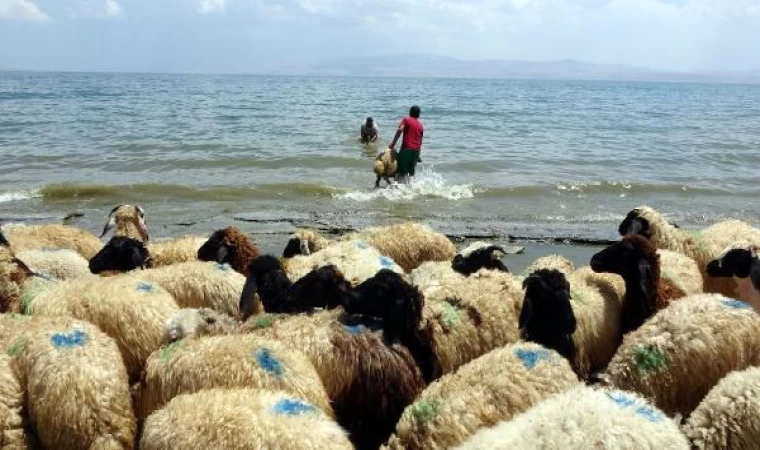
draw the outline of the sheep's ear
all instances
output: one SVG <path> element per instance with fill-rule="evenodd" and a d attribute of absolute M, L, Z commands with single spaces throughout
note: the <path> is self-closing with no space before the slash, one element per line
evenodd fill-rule
<path fill-rule="evenodd" d="M 257 285 L 254 276 L 248 276 L 245 283 L 239 302 L 239 309 L 241 320 L 244 322 L 254 313 L 255 309 L 257 290 Z"/>
<path fill-rule="evenodd" d="M 145 221 L 145 214 L 143 209 L 137 204 L 136 208 L 138 212 L 138 221 L 137 225 L 143 239 L 146 243 L 149 239 L 149 231 Z"/>
<path fill-rule="evenodd" d="M 519 319 L 519 329 L 524 330 L 526 329 L 532 318 L 533 309 L 532 306 L 532 301 L 527 295 L 523 302 L 521 311 Z"/>
<path fill-rule="evenodd" d="M 109 217 L 107 222 L 104 227 L 102 234 L 101 233 L 100 238 L 102 238 L 115 227 L 115 219 L 113 216 L 113 211 L 112 213 Z"/>
<path fill-rule="evenodd" d="M 756 291 L 757 290 L 760 291 L 760 260 L 754 259 L 752 265 L 750 272 L 750 276 L 751 282 Z"/>

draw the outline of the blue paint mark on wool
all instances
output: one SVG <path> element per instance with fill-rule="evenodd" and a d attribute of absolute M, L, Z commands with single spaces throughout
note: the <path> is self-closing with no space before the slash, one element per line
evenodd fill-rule
<path fill-rule="evenodd" d="M 41 250 L 43 252 L 60 252 L 65 250 L 60 248 L 54 247 L 42 247 Z"/>
<path fill-rule="evenodd" d="M 350 325 L 344 325 L 344 329 L 350 334 L 353 335 L 357 335 L 367 330 L 368 330 L 368 328 L 361 324 L 356 325 L 348 326 Z"/>
<path fill-rule="evenodd" d="M 275 414 L 282 415 L 293 416 L 316 411 L 316 408 L 312 405 L 302 401 L 294 399 L 284 399 L 275 403 L 272 408 L 272 412 Z"/>
<path fill-rule="evenodd" d="M 217 263 L 216 265 L 216 269 L 222 271 L 228 271 L 232 268 L 231 267 L 228 263 Z"/>
<path fill-rule="evenodd" d="M 368 247 L 368 245 L 363 241 L 359 241 L 356 243 L 356 247 L 360 249 L 367 249 Z"/>
<path fill-rule="evenodd" d="M 393 267 L 395 263 L 392 259 L 386 256 L 381 256 L 379 260 L 381 267 L 389 269 Z"/>
<path fill-rule="evenodd" d="M 750 309 L 751 307 L 752 306 L 747 303 L 739 300 L 726 298 L 720 299 L 723 304 L 731 308 L 738 309 Z"/>
<path fill-rule="evenodd" d="M 637 399 L 622 392 L 607 392 L 606 395 L 615 403 L 622 408 L 626 408 L 634 406 L 636 407 L 634 411 L 636 414 L 645 418 L 654 423 L 660 422 L 663 420 L 663 416 L 655 409 L 646 405 L 638 404 Z"/>
<path fill-rule="evenodd" d="M 88 342 L 89 338 L 88 334 L 80 330 L 75 330 L 70 333 L 56 333 L 52 335 L 50 339 L 53 346 L 57 348 L 61 348 L 82 347 Z"/>
<path fill-rule="evenodd" d="M 549 354 L 548 350 L 527 350 L 518 348 L 514 350 L 514 354 L 520 359 L 526 369 L 530 370 L 534 368 L 539 361 L 549 358 L 550 354 Z"/>
<path fill-rule="evenodd" d="M 138 283 L 136 288 L 138 291 L 147 292 L 151 292 L 154 290 L 154 286 L 152 284 L 144 282 L 139 282 L 141 283 Z"/>
<path fill-rule="evenodd" d="M 276 376 L 281 376 L 284 372 L 284 367 L 280 361 L 275 357 L 269 349 L 264 348 L 258 350 L 254 353 L 254 357 L 257 363 L 263 370 L 272 374 Z"/>

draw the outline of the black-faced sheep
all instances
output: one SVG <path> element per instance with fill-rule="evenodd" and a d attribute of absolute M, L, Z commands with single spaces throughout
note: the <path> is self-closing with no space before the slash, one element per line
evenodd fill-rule
<path fill-rule="evenodd" d="M 622 314 L 622 333 L 627 333 L 640 327 L 644 322 L 658 311 L 667 307 L 671 300 L 681 298 L 687 295 L 674 283 L 661 277 L 660 258 L 654 246 L 646 237 L 636 234 L 628 234 L 620 241 L 595 254 L 591 259 L 591 268 L 596 272 L 614 273 L 620 275 L 625 281 L 626 291 Z"/>
<path fill-rule="evenodd" d="M 257 294 L 266 312 L 273 313 L 290 313 L 309 312 L 316 308 L 322 308 L 331 309 L 341 305 L 341 297 L 349 291 L 350 285 L 336 267 L 331 265 L 321 267 L 313 270 L 294 283 L 290 281 L 281 263 L 276 257 L 269 255 L 263 255 L 252 260 L 248 269 L 249 275 L 247 279 L 240 298 L 240 304 L 241 319 L 246 320 L 256 311 L 255 304 L 255 298 Z"/>
<path fill-rule="evenodd" d="M 707 267 L 707 276 L 714 277 L 732 278 L 737 286 L 735 297 L 751 304 L 756 311 L 760 314 L 760 258 L 758 258 L 758 247 L 747 242 L 740 242 L 727 247 L 719 258 L 710 262 Z"/>
<path fill-rule="evenodd" d="M 253 241 L 247 236 L 237 227 L 230 226 L 226 228 L 215 231 L 203 245 L 199 249 L 197 255 L 198 259 L 202 261 L 215 261 L 219 263 L 227 263 L 236 271 L 244 276 L 248 275 L 247 269 L 251 261 L 260 255 L 260 252 Z"/>
<path fill-rule="evenodd" d="M 622 338 L 620 326 L 621 319 L 622 297 L 611 280 L 597 279 L 598 275 L 584 267 L 566 274 L 554 269 L 539 269 L 524 280 L 525 296 L 519 322 L 524 338 L 555 350 L 567 358 L 580 377 L 586 379 L 594 372 L 603 369 L 612 358 Z"/>
<path fill-rule="evenodd" d="M 113 208 L 110 212 L 100 238 L 105 237 L 107 233 L 113 230 L 113 237 L 125 237 L 139 240 L 145 242 L 149 241 L 149 234 L 147 226 L 145 222 L 145 214 L 143 209 L 138 205 L 132 205 L 122 204 Z"/>
<path fill-rule="evenodd" d="M 720 293 L 726 296 L 733 296 L 736 288 L 734 281 L 727 278 L 712 278 L 707 275 L 706 268 L 709 262 L 719 257 L 723 249 L 735 242 L 746 240 L 755 245 L 760 245 L 760 231 L 743 222 L 736 220 L 729 220 L 715 224 L 697 233 L 689 232 L 682 230 L 670 223 L 657 211 L 650 207 L 642 206 L 632 210 L 621 223 L 618 230 L 621 235 L 632 234 L 640 234 L 650 239 L 657 248 L 670 250 L 681 253 L 694 259 L 698 266 L 703 278 L 704 292 L 711 293 Z"/>

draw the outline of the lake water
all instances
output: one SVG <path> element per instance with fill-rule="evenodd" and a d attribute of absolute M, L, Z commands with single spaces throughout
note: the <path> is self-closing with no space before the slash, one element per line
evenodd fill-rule
<path fill-rule="evenodd" d="M 504 233 L 527 237 L 558 236 L 612 238 L 622 217 L 635 205 L 650 204 L 684 227 L 696 227 L 731 216 L 759 224 L 760 166 L 760 86 L 635 83 L 440 79 L 400 79 L 0 72 L 0 220 L 52 221 L 76 211 L 85 215 L 78 223 L 97 232 L 111 207 L 123 202 L 143 205 L 153 232 L 159 236 L 208 231 L 235 222 L 254 232 L 276 231 L 283 224 L 311 224 L 339 228 L 408 218 L 425 221 L 456 234 Z M 426 138 L 416 184 L 408 188 L 375 190 L 371 165 L 375 150 L 356 143 L 361 123 L 368 114 L 374 117 L 380 129 L 382 146 L 387 145 L 397 124 L 414 102 L 421 106 Z"/>

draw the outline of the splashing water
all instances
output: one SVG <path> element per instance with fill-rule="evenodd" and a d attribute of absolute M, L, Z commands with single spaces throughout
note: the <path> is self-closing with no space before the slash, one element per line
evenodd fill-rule
<path fill-rule="evenodd" d="M 449 185 L 442 175 L 428 168 L 424 168 L 418 172 L 411 183 L 407 185 L 401 184 L 395 184 L 382 189 L 376 189 L 369 191 L 355 191 L 339 194 L 334 194 L 334 198 L 364 202 L 368 202 L 377 199 L 383 199 L 391 201 L 410 201 L 420 197 L 440 197 L 452 200 L 468 199 L 474 197 L 476 190 L 473 186 L 468 184 L 460 185 Z"/>

